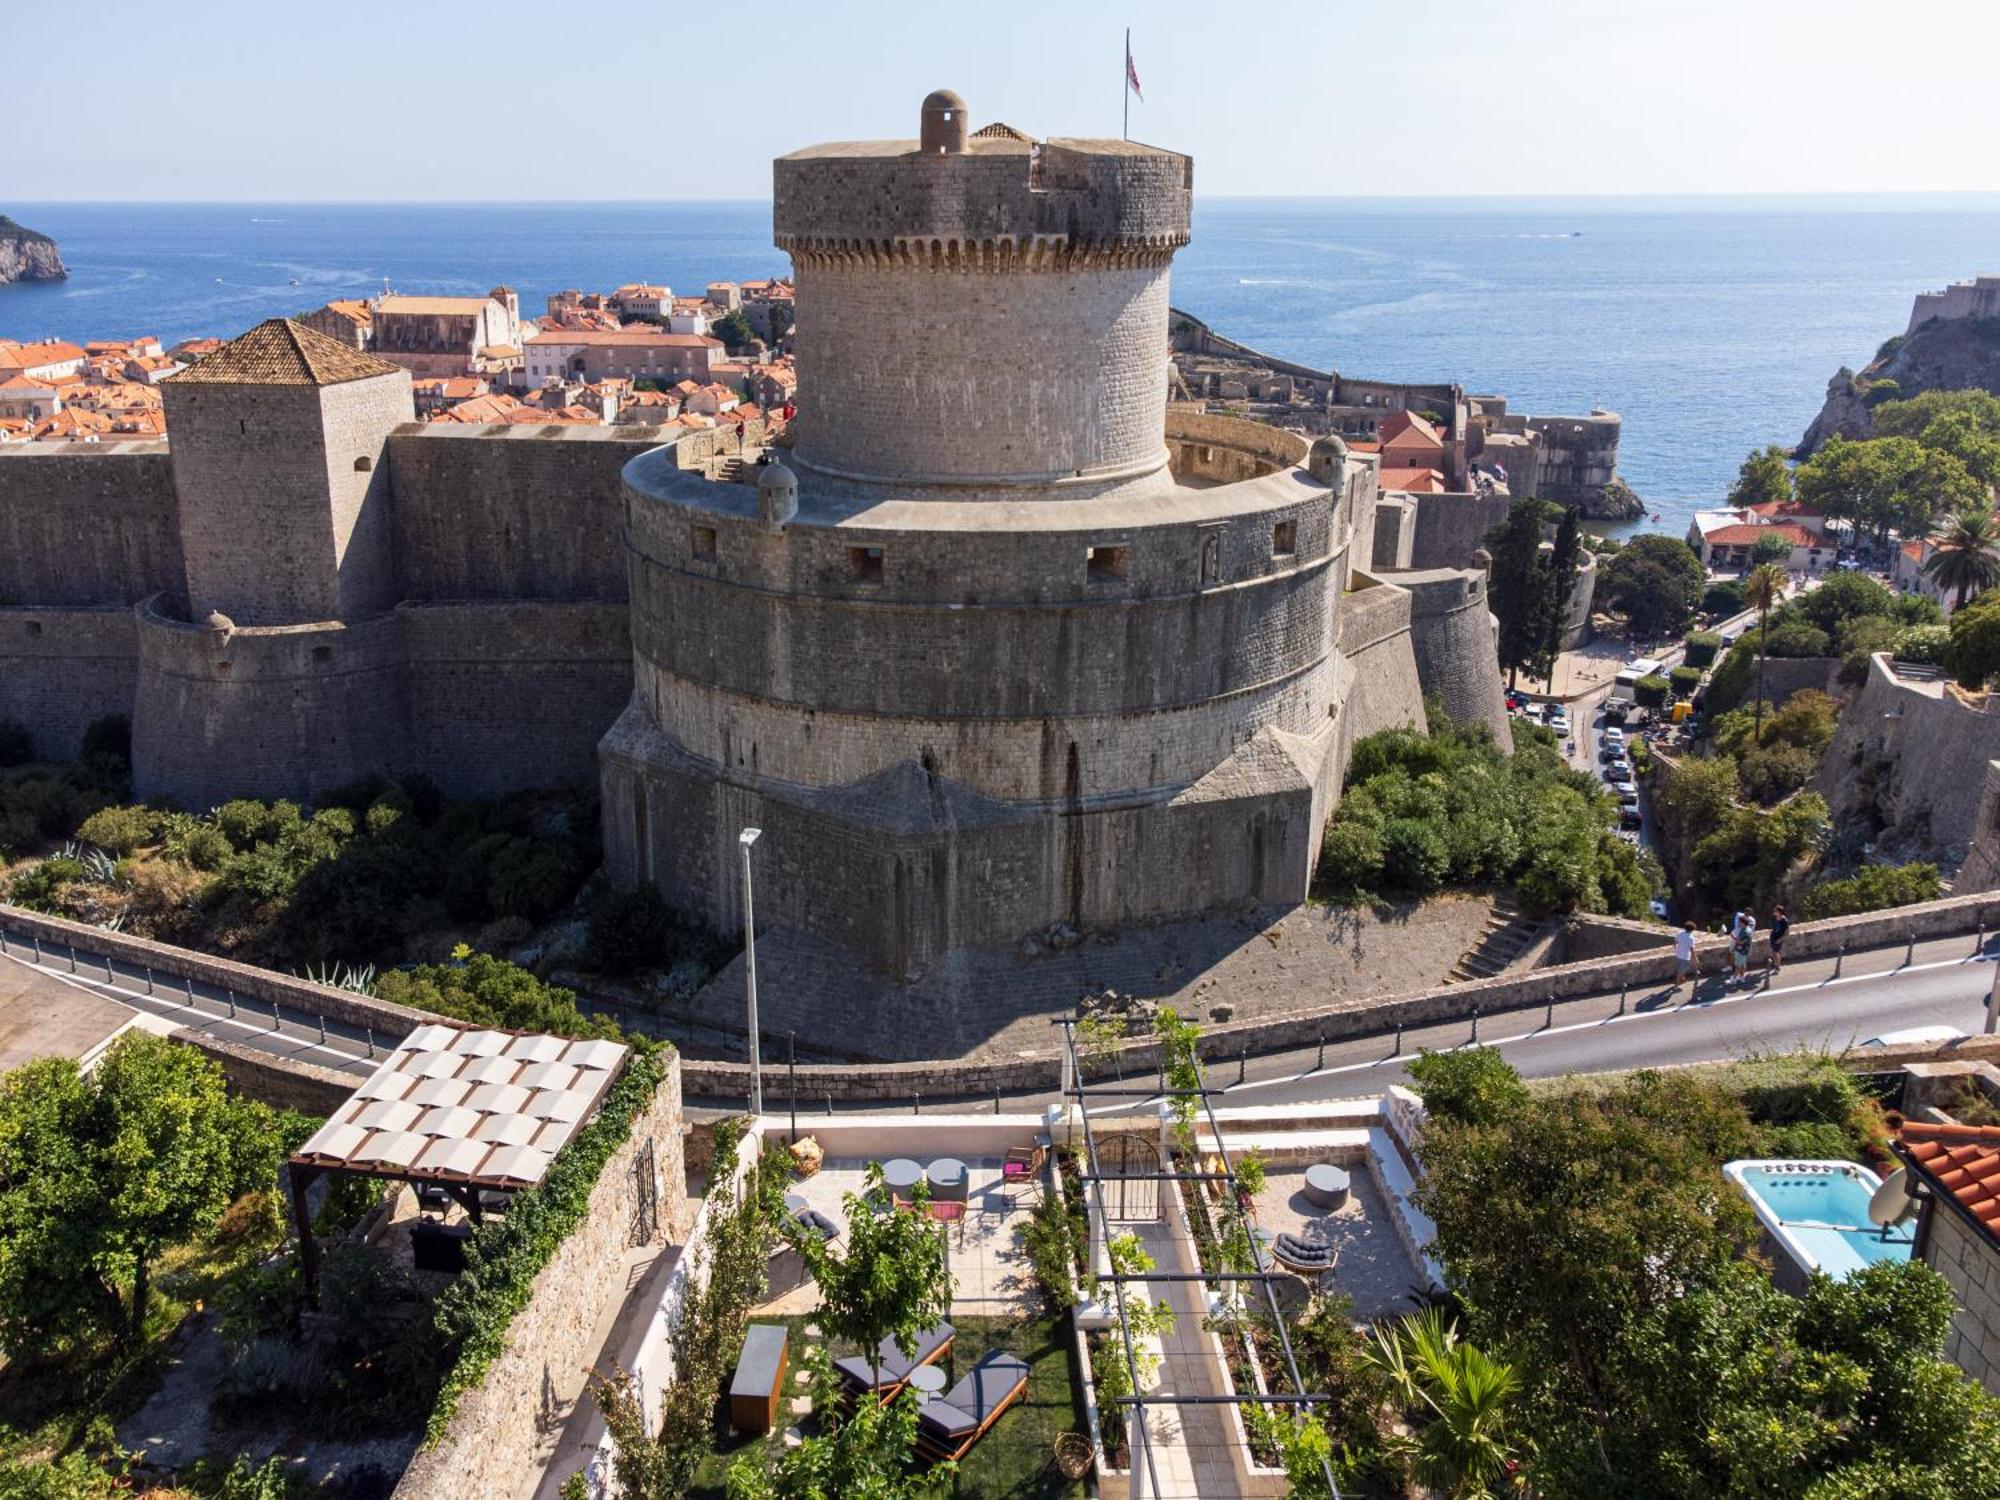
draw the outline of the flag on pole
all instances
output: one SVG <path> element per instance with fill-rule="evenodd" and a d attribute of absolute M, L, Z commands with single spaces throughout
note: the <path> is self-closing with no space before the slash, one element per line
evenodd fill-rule
<path fill-rule="evenodd" d="M 1144 102 L 1140 80 L 1129 47 L 1128 39 L 1125 61 L 1126 79 L 1127 85 L 1132 94 Z"/>

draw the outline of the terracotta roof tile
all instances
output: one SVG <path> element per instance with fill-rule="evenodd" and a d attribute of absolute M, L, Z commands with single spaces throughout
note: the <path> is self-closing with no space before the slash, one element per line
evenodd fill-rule
<path fill-rule="evenodd" d="M 1764 536 L 1778 536 L 1786 539 L 1794 546 L 1817 546 L 1819 541 L 1802 527 L 1789 523 L 1764 524 L 1742 523 L 1717 528 L 1706 533 L 1703 539 L 1707 544 L 1728 546 L 1753 545 Z"/>
<path fill-rule="evenodd" d="M 1423 418 L 1403 410 L 1382 421 L 1378 429 L 1378 435 L 1384 447 L 1418 447 L 1443 449 L 1443 440 L 1435 426 Z"/>
<path fill-rule="evenodd" d="M 397 373 L 399 367 L 352 348 L 289 319 L 269 319 L 207 355 L 181 373 L 166 378 L 172 383 L 213 383 L 282 386 L 322 386 Z"/>
<path fill-rule="evenodd" d="M 1911 1122 L 1905 1124 L 1899 1137 L 1904 1154 L 1917 1171 L 1952 1199 L 1995 1238 L 2000 1240 L 2000 1127 L 1952 1125 Z"/>
<path fill-rule="evenodd" d="M 1380 473 L 1379 486 L 1384 491 L 1442 493 L 1445 489 L 1444 477 L 1435 469 L 1427 467 L 1384 467 Z"/>

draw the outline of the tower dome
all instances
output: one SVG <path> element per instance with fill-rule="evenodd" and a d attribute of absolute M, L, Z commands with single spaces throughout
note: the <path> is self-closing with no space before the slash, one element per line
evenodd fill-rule
<path fill-rule="evenodd" d="M 1313 477 L 1333 488 L 1339 488 L 1343 482 L 1348 450 L 1344 440 L 1337 435 L 1327 434 L 1314 441 L 1309 452 L 1308 468 Z"/>
<path fill-rule="evenodd" d="M 955 92 L 947 89 L 934 91 L 926 97 L 921 106 L 920 135 L 921 152 L 927 156 L 963 154 L 966 150 L 969 132 L 965 101 Z"/>
<path fill-rule="evenodd" d="M 780 530 L 796 515 L 798 507 L 798 490 L 796 474 L 781 462 L 774 460 L 761 469 L 758 479 L 759 512 L 764 525 L 773 531 Z"/>

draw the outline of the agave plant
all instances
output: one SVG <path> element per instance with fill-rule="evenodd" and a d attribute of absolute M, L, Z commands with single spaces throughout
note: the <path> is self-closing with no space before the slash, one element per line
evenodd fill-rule
<path fill-rule="evenodd" d="M 73 860 L 82 867 L 84 879 L 90 884 L 123 889 L 129 882 L 118 859 L 104 849 L 72 839 L 66 842 L 61 852 L 63 857 Z"/>
<path fill-rule="evenodd" d="M 330 962 L 298 971 L 299 976 L 319 985 L 366 995 L 374 996 L 377 973 L 374 964 L 354 966 Z"/>
<path fill-rule="evenodd" d="M 1517 1455 L 1506 1431 L 1507 1404 L 1520 1386 L 1515 1370 L 1459 1338 L 1457 1326 L 1440 1307 L 1431 1307 L 1376 1328 L 1368 1360 L 1387 1376 L 1402 1406 L 1420 1424 L 1415 1433 L 1396 1444 L 1419 1483 L 1455 1500 L 1490 1500 Z"/>

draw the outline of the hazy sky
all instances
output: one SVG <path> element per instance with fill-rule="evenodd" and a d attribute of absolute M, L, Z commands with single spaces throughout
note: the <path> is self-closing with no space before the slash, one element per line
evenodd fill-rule
<path fill-rule="evenodd" d="M 943 85 L 965 94 L 976 125 L 998 118 L 1039 135 L 1117 134 L 1122 27 L 1128 24 L 1147 103 L 1132 103 L 1132 136 L 1194 154 L 1204 194 L 1418 195 L 1933 190 L 1995 190 L 1988 68 L 2000 45 L 2000 0 L 1475 0 L 1151 3 L 1114 9 L 1088 0 L 931 4 L 763 1 L 718 6 L 654 3 L 440 5 L 427 0 L 106 0 L 84 25 L 45 6 L 6 20 L 8 149 L 0 159 L 0 199 L 372 200 L 768 197 L 770 157 L 814 140 L 913 135 L 922 94 Z"/>

